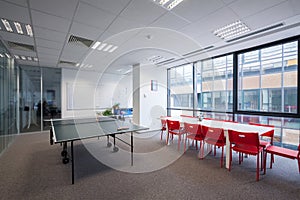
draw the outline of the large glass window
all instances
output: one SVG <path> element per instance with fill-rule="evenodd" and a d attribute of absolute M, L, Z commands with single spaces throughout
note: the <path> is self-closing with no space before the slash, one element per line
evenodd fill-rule
<path fill-rule="evenodd" d="M 295 42 L 286 43 L 244 53 L 238 55 L 238 109 L 248 111 L 273 112 L 282 112 L 297 113 L 297 95 L 295 95 L 297 91 L 298 55 L 298 44 L 295 40 Z"/>
<path fill-rule="evenodd" d="M 169 69 L 168 74 L 169 72 L 170 96 L 170 106 L 174 108 L 193 108 L 193 65 L 191 64 L 187 64 L 189 65 L 186 65 Z"/>
<path fill-rule="evenodd" d="M 197 92 L 198 102 L 198 108 L 202 110 L 228 111 L 232 111 L 233 102 L 232 99 L 233 98 L 232 93 L 233 65 L 233 55 L 225 56 L 207 60 L 197 62 L 196 73 Z"/>

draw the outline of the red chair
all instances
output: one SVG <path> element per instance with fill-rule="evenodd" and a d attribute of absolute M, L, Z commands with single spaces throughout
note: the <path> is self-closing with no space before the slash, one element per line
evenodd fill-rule
<path fill-rule="evenodd" d="M 271 154 L 272 155 L 276 155 L 291 159 L 296 159 L 298 160 L 298 164 L 299 174 L 300 172 L 300 143 L 298 146 L 298 150 L 293 150 L 282 147 L 274 146 L 268 146 L 266 149 L 266 151 L 264 159 L 264 175 L 266 172 L 266 167 L 267 153 Z M 272 156 L 271 158 L 270 165 L 270 169 L 272 169 Z"/>
<path fill-rule="evenodd" d="M 272 125 L 261 124 L 249 122 L 251 123 L 248 124 L 258 126 L 269 127 L 273 129 L 261 135 L 260 140 L 260 146 L 263 147 L 264 153 L 265 153 L 266 148 L 271 145 L 273 145 L 274 131 L 274 126 Z M 271 155 L 271 159 L 274 164 L 274 157 L 275 156 Z M 263 160 L 262 160 L 264 156 L 263 155 L 262 153 L 261 161 L 263 165 Z"/>
<path fill-rule="evenodd" d="M 188 147 L 189 145 L 189 141 L 190 139 L 194 141 L 192 142 L 196 141 L 196 149 L 198 149 L 198 140 L 200 143 L 200 150 L 202 146 L 202 142 L 204 139 L 204 137 L 201 131 L 201 125 L 199 124 L 193 124 L 185 122 L 184 123 L 184 131 L 186 135 L 185 139 L 184 150 L 185 152 L 186 148 L 186 144 L 188 140 Z"/>
<path fill-rule="evenodd" d="M 179 121 L 171 120 L 167 120 L 167 126 L 168 130 L 167 135 L 167 139 L 166 141 L 168 145 L 170 133 L 172 135 L 172 139 L 173 141 L 174 135 L 177 135 L 178 137 L 178 150 L 180 150 L 181 136 L 184 135 L 184 130 L 180 127 L 180 123 Z"/>
<path fill-rule="evenodd" d="M 224 130 L 221 128 L 208 127 L 203 125 L 202 126 L 202 130 L 205 136 L 204 142 L 210 145 L 211 147 L 214 146 L 214 156 L 216 156 L 216 147 L 222 148 L 221 158 L 220 165 L 221 163 L 221 168 L 223 167 L 224 151 L 224 147 L 226 144 L 226 139 L 224 135 Z"/>
<path fill-rule="evenodd" d="M 161 119 L 161 141 L 162 139 L 163 131 L 166 131 L 166 119 Z"/>
<path fill-rule="evenodd" d="M 260 161 L 259 156 L 263 149 L 259 144 L 259 137 L 258 133 L 250 132 L 241 132 L 232 130 L 228 130 L 229 139 L 230 143 L 230 156 L 229 171 L 231 170 L 232 156 L 232 150 L 239 152 L 239 164 L 241 164 L 242 159 L 241 152 L 243 155 L 243 153 L 256 156 L 257 158 L 256 180 L 259 181 L 259 163 Z"/>

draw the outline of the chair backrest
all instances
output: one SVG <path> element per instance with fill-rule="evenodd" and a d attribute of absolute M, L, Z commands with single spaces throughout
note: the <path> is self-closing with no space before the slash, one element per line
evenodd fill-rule
<path fill-rule="evenodd" d="M 264 133 L 259 136 L 264 137 L 269 137 L 270 139 L 270 143 L 273 144 L 274 132 L 275 132 L 274 127 L 273 125 L 261 124 L 249 122 L 250 125 L 252 125 L 266 127 L 272 128 L 272 130 Z"/>
<path fill-rule="evenodd" d="M 175 120 L 167 120 L 167 125 L 169 130 L 176 130 L 180 129 L 180 122 Z"/>
<path fill-rule="evenodd" d="M 168 120 L 164 119 L 161 119 L 161 123 L 163 129 L 164 128 L 166 127 L 166 121 Z"/>
<path fill-rule="evenodd" d="M 202 125 L 202 131 L 205 136 L 206 139 L 208 139 L 218 142 L 216 141 L 223 142 L 225 143 L 224 129 L 220 128 L 212 127 L 210 127 Z"/>
<path fill-rule="evenodd" d="M 300 159 L 300 143 L 298 146 L 298 159 Z"/>
<path fill-rule="evenodd" d="M 184 122 L 184 129 L 185 133 L 189 134 L 193 134 L 200 135 L 201 133 L 201 125 L 199 124 L 195 124 Z"/>
<path fill-rule="evenodd" d="M 247 145 L 257 147 L 257 150 L 259 147 L 259 137 L 258 133 L 254 132 L 243 132 L 232 130 L 228 130 L 229 140 L 231 144 L 240 145 Z"/>

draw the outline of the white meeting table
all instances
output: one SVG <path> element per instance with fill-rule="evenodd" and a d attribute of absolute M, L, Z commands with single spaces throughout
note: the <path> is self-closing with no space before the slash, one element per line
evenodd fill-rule
<path fill-rule="evenodd" d="M 274 129 L 270 127 L 252 125 L 248 124 L 244 124 L 232 122 L 227 122 L 216 120 L 211 120 L 204 119 L 200 122 L 198 118 L 182 117 L 163 117 L 165 118 L 160 118 L 163 119 L 176 120 L 182 122 L 180 123 L 188 122 L 186 123 L 199 124 L 204 125 L 210 127 L 220 128 L 224 129 L 224 133 L 226 137 L 226 162 L 225 164 L 226 168 L 229 168 L 230 160 L 230 143 L 228 135 L 228 131 L 229 129 L 237 131 L 246 132 L 253 132 L 257 133 L 261 135 Z"/>

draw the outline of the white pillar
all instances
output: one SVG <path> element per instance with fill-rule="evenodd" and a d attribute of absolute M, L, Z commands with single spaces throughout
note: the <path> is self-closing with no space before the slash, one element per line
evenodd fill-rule
<path fill-rule="evenodd" d="M 140 64 L 136 64 L 134 65 L 133 66 L 133 74 L 132 79 L 133 77 L 133 122 L 137 124 L 140 124 Z"/>

